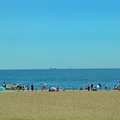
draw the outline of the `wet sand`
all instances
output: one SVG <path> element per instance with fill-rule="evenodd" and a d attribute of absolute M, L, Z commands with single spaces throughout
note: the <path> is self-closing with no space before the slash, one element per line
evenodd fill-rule
<path fill-rule="evenodd" d="M 58 92 L 38 91 L 23 91 L 25 92 L 21 91 L 20 92 L 16 91 L 0 91 L 0 120 L 119 120 L 120 118 L 120 91 L 62 91 Z"/>

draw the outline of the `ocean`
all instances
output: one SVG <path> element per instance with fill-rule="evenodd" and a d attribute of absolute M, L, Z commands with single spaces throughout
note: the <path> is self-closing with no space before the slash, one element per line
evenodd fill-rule
<path fill-rule="evenodd" d="M 93 83 L 94 85 L 98 85 L 96 84 L 100 83 L 102 84 L 102 89 L 104 89 L 104 84 L 107 83 L 108 87 L 113 90 L 113 86 L 118 84 L 120 81 L 120 69 L 32 69 L 28 70 L 28 69 L 26 70 L 0 70 L 0 84 L 2 84 L 5 80 L 6 82 L 6 84 L 23 84 L 25 87 L 28 83 L 29 85 L 34 84 L 36 90 L 37 89 L 41 89 L 40 86 L 41 84 L 46 83 L 47 85 L 47 89 L 50 87 L 59 87 L 62 89 L 68 89 L 77 88 L 79 89 L 81 87 L 85 88 L 88 84 L 89 83 Z"/>

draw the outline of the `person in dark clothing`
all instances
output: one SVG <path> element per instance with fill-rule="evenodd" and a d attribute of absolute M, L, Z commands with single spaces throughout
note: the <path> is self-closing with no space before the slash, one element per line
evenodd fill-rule
<path fill-rule="evenodd" d="M 90 91 L 90 87 L 91 87 L 90 83 L 88 83 L 88 91 Z"/>
<path fill-rule="evenodd" d="M 31 88 L 32 92 L 34 89 L 34 85 L 32 83 Z"/>
<path fill-rule="evenodd" d="M 30 88 L 29 83 L 27 86 L 27 89 L 29 92 Z"/>
<path fill-rule="evenodd" d="M 6 83 L 5 81 L 2 85 L 5 89 L 6 87 Z"/>
<path fill-rule="evenodd" d="M 100 88 L 101 90 L 102 84 L 101 83 L 98 84 Z"/>
<path fill-rule="evenodd" d="M 91 91 L 93 88 L 93 84 L 91 84 Z"/>

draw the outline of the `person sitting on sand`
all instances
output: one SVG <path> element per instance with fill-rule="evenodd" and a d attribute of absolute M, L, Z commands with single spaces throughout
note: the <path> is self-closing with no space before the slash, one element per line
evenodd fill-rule
<path fill-rule="evenodd" d="M 5 89 L 6 87 L 6 83 L 5 81 L 2 85 Z"/>
<path fill-rule="evenodd" d="M 80 86 L 80 90 L 83 90 L 82 86 L 81 88 Z"/>

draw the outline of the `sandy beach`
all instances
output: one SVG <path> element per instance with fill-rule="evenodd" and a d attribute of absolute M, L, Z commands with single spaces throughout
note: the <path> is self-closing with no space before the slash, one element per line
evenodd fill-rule
<path fill-rule="evenodd" d="M 16 91 L 0 91 L 0 98 L 1 96 L 0 103 L 0 120 L 119 120 L 120 118 L 120 91 L 62 91 L 58 92 L 38 91 L 23 91 L 25 92 L 21 91 L 20 92 Z"/>

